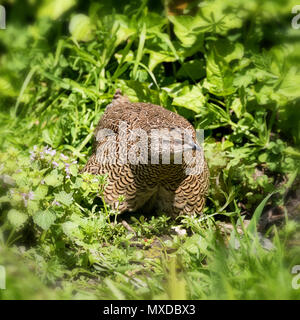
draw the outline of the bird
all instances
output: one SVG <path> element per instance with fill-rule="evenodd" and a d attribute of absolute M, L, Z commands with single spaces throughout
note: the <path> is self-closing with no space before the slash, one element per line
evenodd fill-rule
<path fill-rule="evenodd" d="M 196 140 L 196 131 L 188 120 L 178 114 L 168 110 L 161 106 L 143 102 L 131 102 L 128 97 L 122 94 L 121 90 L 117 89 L 110 104 L 108 104 L 94 132 L 94 147 L 93 152 L 82 171 L 95 175 L 107 175 L 107 185 L 101 192 L 105 202 L 113 209 L 121 213 L 141 211 L 147 213 L 161 212 L 173 217 L 181 215 L 202 215 L 209 187 L 209 171 L 203 149 Z"/>

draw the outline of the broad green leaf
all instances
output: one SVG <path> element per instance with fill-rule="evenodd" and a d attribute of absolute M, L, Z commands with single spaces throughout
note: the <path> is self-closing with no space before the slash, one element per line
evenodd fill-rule
<path fill-rule="evenodd" d="M 240 10 L 236 8 L 234 3 L 232 3 L 232 10 L 229 10 L 230 6 L 227 1 L 221 0 L 217 0 L 205 3 L 201 8 L 198 15 L 200 19 L 198 23 L 200 28 L 206 31 L 211 32 L 217 33 L 225 36 L 230 29 L 234 29 L 241 28 L 243 20 L 244 11 Z"/>
<path fill-rule="evenodd" d="M 236 116 L 239 118 L 244 114 L 245 110 L 245 109 L 242 103 L 241 102 L 240 98 L 235 98 L 232 103 L 231 105 L 231 109 L 235 112 Z"/>
<path fill-rule="evenodd" d="M 32 214 L 31 215 L 38 211 L 40 207 L 39 205 L 39 201 L 37 199 L 35 200 L 28 200 L 27 207 L 28 213 Z"/>
<path fill-rule="evenodd" d="M 221 147 L 222 145 L 222 150 L 225 150 L 235 145 L 231 142 L 232 141 L 226 140 L 222 142 Z"/>
<path fill-rule="evenodd" d="M 56 170 L 54 170 L 48 175 L 44 178 L 45 183 L 50 186 L 56 187 L 62 184 L 63 180 L 63 179 L 62 175 L 59 175 Z"/>
<path fill-rule="evenodd" d="M 77 176 L 78 172 L 78 168 L 76 164 L 75 166 L 74 164 L 70 166 L 70 171 L 73 176 Z"/>
<path fill-rule="evenodd" d="M 76 0 L 63 0 L 65 1 L 57 0 L 45 0 L 47 1 L 43 1 L 43 5 L 39 8 L 38 12 L 38 16 L 41 17 L 45 17 L 43 16 L 49 17 L 53 20 L 55 20 L 59 18 L 62 14 L 68 10 L 73 6 L 76 4 Z"/>
<path fill-rule="evenodd" d="M 40 200 L 42 199 L 47 195 L 48 191 L 48 187 L 45 185 L 39 185 L 34 192 L 34 200 Z"/>
<path fill-rule="evenodd" d="M 0 77 L 0 94 L 4 96 L 7 96 L 14 97 L 18 96 L 18 92 L 14 89 L 12 85 L 6 78 L 2 77 Z"/>
<path fill-rule="evenodd" d="M 197 15 L 193 16 L 184 15 L 172 16 L 168 17 L 170 21 L 174 24 L 174 32 L 179 39 L 180 39 L 184 46 L 189 46 L 193 45 L 196 41 L 199 34 L 206 32 L 211 32 L 224 35 L 226 34 L 228 30 L 235 28 L 240 28 L 242 25 L 242 18 L 235 12 L 228 12 L 228 3 L 221 0 L 217 0 L 209 3 L 204 3 L 201 7 Z"/>
<path fill-rule="evenodd" d="M 49 126 L 42 131 L 42 136 L 45 142 L 49 145 L 51 145 L 51 147 L 56 148 L 59 146 L 62 140 L 63 133 L 62 129 L 59 126 L 55 125 L 57 126 L 51 125 L 53 126 Z"/>
<path fill-rule="evenodd" d="M 73 193 L 67 193 L 64 191 L 60 191 L 60 192 L 55 194 L 55 200 L 67 206 L 71 205 L 73 202 L 73 196 L 72 198 Z"/>
<path fill-rule="evenodd" d="M 27 187 L 30 183 L 28 177 L 24 171 L 22 172 L 20 172 L 12 176 L 12 177 L 15 181 L 17 185 L 17 186 L 22 187 Z"/>
<path fill-rule="evenodd" d="M 56 219 L 55 213 L 49 210 L 44 210 L 46 211 L 39 211 L 33 215 L 33 221 L 40 227 L 44 230 L 47 230 L 52 226 Z"/>
<path fill-rule="evenodd" d="M 114 29 L 117 29 L 116 34 L 116 46 L 125 41 L 136 32 L 135 28 L 131 26 L 129 26 L 129 18 L 123 15 L 115 15 L 114 18 L 115 20 Z"/>
<path fill-rule="evenodd" d="M 12 209 L 8 212 L 7 217 L 8 219 L 11 224 L 17 229 L 18 229 L 23 226 L 26 221 L 27 221 L 28 217 L 26 214 L 15 209 Z"/>
<path fill-rule="evenodd" d="M 205 69 L 205 61 L 201 59 L 202 60 L 198 59 L 199 60 L 191 60 L 187 62 L 181 64 L 181 66 L 177 73 L 177 77 L 182 78 L 188 78 L 194 80 L 198 80 L 204 77 L 206 72 Z"/>
<path fill-rule="evenodd" d="M 165 88 L 165 90 L 169 91 L 169 95 L 174 98 L 173 99 L 173 105 L 186 108 L 191 110 L 197 113 L 199 113 L 204 106 L 206 102 L 206 97 L 203 95 L 201 87 L 198 85 L 187 85 L 183 87 L 179 86 L 178 90 L 176 87 L 172 90 L 168 89 L 170 88 Z"/>
<path fill-rule="evenodd" d="M 274 91 L 274 86 L 265 84 L 263 85 L 260 83 L 259 83 L 254 86 L 255 90 L 255 94 L 258 104 L 263 105 L 276 101 L 280 100 L 280 98 L 277 92 Z"/>
<path fill-rule="evenodd" d="M 234 77 L 231 69 L 225 60 L 220 56 L 216 52 L 216 50 L 212 49 L 207 57 L 207 65 L 206 69 L 207 77 L 204 82 L 203 85 L 209 92 L 218 96 L 225 96 L 230 95 L 237 90 L 233 87 L 233 81 Z"/>
<path fill-rule="evenodd" d="M 233 81 L 233 85 L 240 88 L 240 87 L 244 87 L 245 88 L 250 85 L 252 81 L 253 83 L 254 77 L 252 76 L 252 72 L 245 72 L 243 73 L 235 73 L 235 77 Z"/>
<path fill-rule="evenodd" d="M 300 74 L 296 74 L 296 70 L 294 67 L 294 70 L 289 72 L 284 78 L 279 87 L 278 93 L 283 95 L 287 97 L 290 100 L 300 97 L 300 91 L 299 93 L 300 83 Z"/>
<path fill-rule="evenodd" d="M 78 41 L 89 41 L 93 39 L 93 35 L 92 33 L 93 29 L 93 25 L 92 25 L 89 17 L 83 14 L 78 14 L 74 16 L 73 16 L 70 22 L 69 26 L 69 30 L 73 38 L 77 40 Z"/>
<path fill-rule="evenodd" d="M 158 91 L 151 89 L 149 89 L 149 84 L 147 83 L 142 83 L 138 81 L 132 80 L 126 80 L 128 81 L 121 80 L 117 80 L 120 85 L 122 91 L 125 95 L 129 97 L 131 101 L 135 102 L 139 101 L 140 102 L 150 102 L 156 104 L 160 104 L 159 95 Z"/>
<path fill-rule="evenodd" d="M 148 12 L 146 16 L 144 18 L 145 23 L 146 21 L 146 25 L 148 32 L 152 33 L 153 32 L 160 32 L 164 27 L 167 23 L 167 19 L 163 17 L 159 14 L 154 12 Z"/>
<path fill-rule="evenodd" d="M 174 27 L 174 32 L 177 37 L 182 43 L 183 47 L 189 47 L 193 46 L 197 41 L 198 45 L 202 45 L 203 39 L 202 35 L 200 35 L 204 30 L 198 31 L 200 30 L 194 31 L 198 28 L 202 26 L 201 25 L 202 19 L 197 16 L 195 17 L 190 16 L 186 15 L 183 15 L 179 16 L 168 16 L 169 20 L 173 23 Z M 201 43 L 199 43 L 200 39 Z"/>
<path fill-rule="evenodd" d="M 80 232 L 79 225 L 80 224 L 70 221 L 68 221 L 62 224 L 62 229 L 66 236 L 67 235 L 69 238 L 74 239 L 74 238 L 83 239 L 84 237 L 84 235 Z"/>
<path fill-rule="evenodd" d="M 216 49 L 216 53 L 220 56 L 222 56 L 224 60 L 228 63 L 236 59 L 241 60 L 244 54 L 244 48 L 242 44 L 240 43 L 234 43 L 230 41 L 227 39 L 220 39 L 214 43 L 214 48 Z"/>
<path fill-rule="evenodd" d="M 149 54 L 149 62 L 148 66 L 151 72 L 158 64 L 159 64 L 163 62 L 172 62 L 178 60 L 169 52 L 157 52 L 152 50 L 146 49 L 144 52 Z"/>

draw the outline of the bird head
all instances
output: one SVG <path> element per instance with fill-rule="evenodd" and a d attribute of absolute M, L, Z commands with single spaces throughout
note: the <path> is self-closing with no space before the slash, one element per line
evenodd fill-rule
<path fill-rule="evenodd" d="M 169 163 L 180 164 L 184 162 L 184 155 L 191 153 L 202 150 L 195 140 L 193 136 L 193 132 L 191 130 L 171 127 L 172 128 L 159 129 L 151 131 L 151 140 L 150 144 L 151 148 L 151 161 L 159 160 L 163 163 L 167 164 Z"/>

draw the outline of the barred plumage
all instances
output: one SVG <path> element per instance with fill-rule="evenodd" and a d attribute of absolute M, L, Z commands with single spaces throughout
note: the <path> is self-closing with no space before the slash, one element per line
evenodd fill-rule
<path fill-rule="evenodd" d="M 95 174 L 108 174 L 108 184 L 104 191 L 104 200 L 114 208 L 118 208 L 121 212 L 141 210 L 148 211 L 158 210 L 173 216 L 181 214 L 201 214 L 204 206 L 209 184 L 209 172 L 202 150 L 197 143 L 195 130 L 186 119 L 160 106 L 147 103 L 132 103 L 118 90 L 115 95 L 112 103 L 108 105 L 105 112 L 99 122 L 95 132 L 97 139 L 94 152 L 89 159 L 83 171 Z M 149 137 L 154 137 L 157 130 L 165 129 L 171 132 L 171 137 L 160 131 L 157 135 L 161 140 L 156 158 L 157 162 L 150 160 L 151 148 L 156 144 Z M 175 159 L 179 153 L 182 134 L 181 129 L 191 133 L 186 135 L 187 139 L 183 143 L 181 149 L 191 156 L 190 163 L 185 157 L 183 163 L 177 163 Z M 145 135 L 143 151 L 136 138 L 136 132 L 140 132 Z M 170 163 L 164 163 L 162 159 L 168 146 L 170 150 Z M 194 168 L 193 174 L 188 174 L 187 167 Z M 126 199 L 120 204 L 118 200 L 121 195 Z M 122 145 L 122 138 L 126 138 L 127 145 Z M 130 156 L 136 160 L 126 162 Z M 126 122 L 126 130 L 121 126 Z M 143 135 L 139 135 L 140 141 L 142 141 Z"/>

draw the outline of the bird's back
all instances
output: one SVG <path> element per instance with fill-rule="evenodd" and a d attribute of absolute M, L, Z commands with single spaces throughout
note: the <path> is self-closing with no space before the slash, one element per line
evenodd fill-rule
<path fill-rule="evenodd" d="M 126 121 L 129 129 L 135 129 L 139 128 L 146 131 L 148 133 L 154 129 L 159 129 L 163 128 L 170 129 L 175 127 L 179 127 L 183 129 L 189 129 L 194 130 L 191 124 L 183 117 L 160 106 L 147 103 L 140 103 L 142 102 L 134 103 L 130 102 L 128 98 L 117 94 L 110 105 L 109 104 L 96 129 L 96 133 L 100 129 L 106 128 L 114 130 L 117 134 L 120 121 Z"/>

